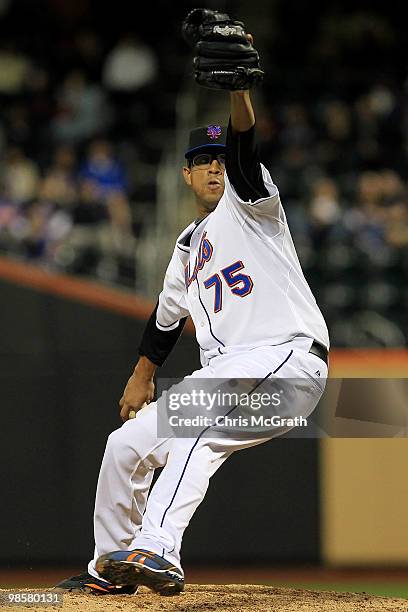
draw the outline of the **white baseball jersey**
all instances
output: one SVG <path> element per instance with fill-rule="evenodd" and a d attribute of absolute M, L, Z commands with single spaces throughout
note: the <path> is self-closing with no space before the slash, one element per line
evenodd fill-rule
<path fill-rule="evenodd" d="M 179 319 L 190 314 L 195 325 L 197 340 L 206 359 L 234 350 L 253 348 L 264 345 L 278 345 L 289 341 L 298 336 L 306 336 L 329 348 L 329 335 L 324 319 L 301 269 L 277 188 L 265 167 L 261 164 L 264 183 L 270 195 L 253 202 L 246 202 L 240 199 L 225 173 L 225 191 L 215 210 L 198 223 L 191 223 L 178 237 L 172 258 L 166 272 L 163 290 L 159 297 L 156 326 L 163 331 L 177 328 Z M 191 233 L 189 247 L 184 243 Z"/>
<path fill-rule="evenodd" d="M 272 376 L 301 382 L 295 408 L 297 414 L 307 418 L 315 408 L 323 392 L 327 375 L 327 366 L 319 357 L 309 352 L 311 338 L 328 347 L 329 340 L 325 323 L 301 270 L 276 188 L 266 170 L 262 167 L 264 181 L 270 195 L 253 203 L 240 200 L 226 177 L 224 193 L 216 209 L 198 224 L 192 223 L 179 237 L 166 274 L 157 312 L 156 326 L 163 331 L 177 328 L 179 319 L 191 313 L 197 332 L 197 338 L 206 360 L 214 359 L 191 374 L 190 379 L 217 378 L 221 379 L 240 378 L 263 380 Z M 240 436 L 228 431 L 219 439 L 202 437 L 208 426 L 196 437 L 158 437 L 158 419 L 164 407 L 152 402 L 110 435 L 99 475 L 94 514 L 95 552 L 87 570 L 97 578 L 96 563 L 99 556 L 115 550 L 147 549 L 181 568 L 180 551 L 184 530 L 206 493 L 209 480 L 231 453 L 283 434 L 293 426 L 278 427 L 263 439 Z M 154 467 L 164 467 L 160 477 L 151 490 Z"/>

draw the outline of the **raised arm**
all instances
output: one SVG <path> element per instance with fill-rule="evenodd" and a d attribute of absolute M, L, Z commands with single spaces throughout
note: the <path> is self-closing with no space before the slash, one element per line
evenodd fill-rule
<path fill-rule="evenodd" d="M 240 199 L 247 203 L 271 196 L 262 181 L 262 172 L 255 140 L 255 118 L 250 97 L 249 90 L 262 81 L 264 73 L 260 65 L 259 54 L 252 44 L 254 39 L 251 34 L 246 33 L 244 24 L 229 17 L 229 15 L 208 9 L 193 9 L 185 18 L 182 25 L 182 33 L 185 40 L 194 51 L 194 74 L 196 82 L 203 87 L 230 91 L 231 117 L 227 140 L 227 149 L 226 164 L 227 174 Z"/>
<path fill-rule="evenodd" d="M 242 91 L 236 91 L 230 92 L 230 102 L 231 124 L 233 133 L 245 132 L 255 125 L 255 115 L 250 96 L 249 90 L 244 90 Z"/>
<path fill-rule="evenodd" d="M 270 195 L 263 181 L 255 130 L 255 115 L 250 96 L 249 90 L 230 92 L 230 121 L 227 138 L 226 170 L 229 179 L 242 201 L 252 202 Z"/>

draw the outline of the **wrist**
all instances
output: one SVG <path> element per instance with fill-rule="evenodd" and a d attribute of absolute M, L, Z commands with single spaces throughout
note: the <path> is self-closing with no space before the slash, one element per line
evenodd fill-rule
<path fill-rule="evenodd" d="M 242 91 L 230 92 L 231 94 L 230 98 L 231 114 L 231 127 L 233 132 L 236 133 L 248 131 L 255 123 L 255 117 L 251 101 L 249 90 L 244 90 Z"/>
<path fill-rule="evenodd" d="M 238 90 L 230 91 L 230 94 L 232 98 L 245 98 L 249 96 L 250 90 L 246 89 L 247 90 Z"/>
<path fill-rule="evenodd" d="M 136 365 L 134 369 L 134 374 L 138 374 L 136 375 L 147 381 L 152 380 L 154 375 L 157 368 L 156 364 L 152 362 L 145 356 L 140 356 L 139 360 Z"/>

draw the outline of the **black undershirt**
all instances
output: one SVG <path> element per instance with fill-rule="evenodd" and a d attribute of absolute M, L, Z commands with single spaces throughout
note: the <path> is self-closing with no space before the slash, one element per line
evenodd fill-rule
<path fill-rule="evenodd" d="M 230 122 L 229 121 L 226 144 L 226 171 L 229 179 L 240 199 L 247 202 L 253 202 L 261 198 L 268 197 L 269 194 L 263 182 L 256 137 L 255 126 L 244 132 L 233 133 Z M 145 328 L 139 350 L 139 355 L 148 357 L 148 359 L 158 366 L 162 365 L 175 345 L 183 330 L 187 317 L 180 319 L 179 324 L 176 328 L 170 331 L 163 331 L 157 328 L 156 323 L 157 304 Z M 186 238 L 185 244 L 189 244 L 194 229 Z"/>
<path fill-rule="evenodd" d="M 139 355 L 148 357 L 149 360 L 158 366 L 162 366 L 171 351 L 179 338 L 186 322 L 187 317 L 180 319 L 178 325 L 175 329 L 168 331 L 163 331 L 156 327 L 156 318 L 158 302 L 148 321 L 144 331 L 139 349 Z"/>
<path fill-rule="evenodd" d="M 250 201 L 253 202 L 261 198 L 268 197 L 269 195 L 262 178 L 262 171 L 259 158 L 259 149 L 256 142 L 256 135 L 255 126 L 244 132 L 233 133 L 230 120 L 228 127 L 226 149 L 226 172 L 231 183 L 240 199 L 246 202 Z"/>

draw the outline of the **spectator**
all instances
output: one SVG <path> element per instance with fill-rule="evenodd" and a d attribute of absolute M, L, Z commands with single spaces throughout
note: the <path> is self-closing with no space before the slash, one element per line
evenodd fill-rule
<path fill-rule="evenodd" d="M 312 196 L 309 205 L 310 228 L 313 247 L 318 249 L 325 245 L 326 241 L 330 236 L 330 232 L 333 226 L 339 221 L 341 213 L 341 207 L 339 199 L 339 192 L 335 181 L 327 177 L 322 177 L 315 181 L 312 188 Z"/>
<path fill-rule="evenodd" d="M 35 198 L 39 184 L 40 175 L 38 166 L 35 162 L 25 156 L 24 152 L 20 148 L 12 146 L 8 149 L 5 156 L 5 160 L 1 165 L 0 170 L 5 192 L 12 202 L 19 204 Z"/>
<path fill-rule="evenodd" d="M 105 60 L 102 71 L 102 82 L 110 95 L 110 99 L 115 109 L 115 133 L 122 138 L 127 138 L 129 133 L 136 130 L 140 133 L 148 121 L 148 116 L 156 93 L 149 94 L 149 87 L 155 79 L 157 72 L 157 62 L 156 57 L 152 50 L 132 35 L 124 35 L 119 40 L 115 47 L 109 52 Z"/>
<path fill-rule="evenodd" d="M 100 192 L 96 183 L 88 178 L 82 178 L 79 184 L 78 202 L 73 206 L 73 217 L 74 229 L 80 226 L 95 226 L 108 218 L 106 207 L 100 197 Z"/>
<path fill-rule="evenodd" d="M 44 263 L 52 265 L 55 251 L 58 246 L 64 239 L 70 230 L 71 224 L 70 218 L 66 214 L 59 210 L 50 203 L 37 199 L 31 202 L 24 207 L 24 214 L 16 225 L 15 231 L 20 237 L 22 253 L 29 259 L 40 260 Z"/>
<path fill-rule="evenodd" d="M 133 287 L 135 283 L 135 266 L 136 242 L 132 228 L 132 218 L 130 205 L 125 195 L 121 192 L 111 192 L 107 199 L 107 206 L 109 215 L 109 219 L 98 227 L 98 237 L 100 253 L 100 259 L 97 268 L 97 273 L 99 277 L 110 282 L 120 282 L 121 284 Z"/>
<path fill-rule="evenodd" d="M 400 176 L 394 171 L 390 169 L 383 169 L 380 174 L 381 181 L 382 199 L 382 204 L 387 204 L 393 202 L 397 199 L 405 200 L 405 188 L 402 180 Z"/>
<path fill-rule="evenodd" d="M 79 183 L 78 198 L 72 209 L 72 225 L 64 241 L 58 246 L 55 257 L 59 265 L 71 272 L 79 274 L 94 275 L 100 258 L 100 250 L 98 234 L 101 226 L 108 218 L 106 204 L 101 200 L 99 188 L 96 183 L 89 179 L 81 179 Z"/>
<path fill-rule="evenodd" d="M 135 253 L 135 239 L 133 235 L 131 207 L 127 198 L 122 192 L 112 192 L 107 199 L 107 205 L 109 217 L 107 221 L 101 226 L 100 237 L 101 250 L 104 254 L 121 257 L 134 257 Z"/>
<path fill-rule="evenodd" d="M 68 145 L 61 145 L 54 151 L 53 161 L 52 165 L 46 169 L 44 180 L 42 184 L 42 195 L 46 200 L 51 201 L 67 210 L 71 209 L 77 198 L 76 171 L 76 155 L 74 149 Z"/>
<path fill-rule="evenodd" d="M 38 190 L 39 197 L 43 200 L 52 203 L 60 208 L 64 209 L 68 212 L 75 200 L 76 194 L 76 188 L 60 174 L 56 170 L 50 169 L 46 173 Z"/>
<path fill-rule="evenodd" d="M 103 198 L 107 196 L 111 191 L 126 191 L 127 187 L 127 180 L 125 170 L 123 165 L 114 155 L 112 146 L 106 139 L 97 139 L 92 142 L 88 148 L 87 156 L 80 169 L 79 175 L 81 179 L 89 180 L 93 181 L 99 190 L 99 195 Z"/>
<path fill-rule="evenodd" d="M 386 222 L 386 238 L 388 243 L 397 249 L 406 249 L 408 246 L 408 198 L 405 193 L 405 196 L 395 200 L 389 207 Z"/>
<path fill-rule="evenodd" d="M 14 96 L 22 93 L 25 86 L 28 73 L 30 66 L 30 62 L 27 57 L 16 48 L 14 43 L 10 41 L 4 41 L 0 47 L 0 95 Z"/>
<path fill-rule="evenodd" d="M 319 140 L 317 146 L 318 162 L 325 170 L 331 174 L 337 174 L 349 171 L 354 169 L 356 159 L 355 150 L 353 139 L 353 123 L 351 110 L 349 106 L 339 99 L 335 99 L 324 105 L 320 110 L 320 115 L 316 118 L 319 125 Z"/>
<path fill-rule="evenodd" d="M 86 72 L 91 79 L 99 81 L 100 77 L 101 66 L 103 59 L 103 55 L 102 42 L 96 31 L 89 29 L 83 29 L 78 32 L 75 37 L 75 46 L 79 61 L 81 66 L 85 66 Z"/>
<path fill-rule="evenodd" d="M 3 185 L 0 185 L 0 251 L 9 252 L 15 252 L 18 248 L 18 238 L 14 237 L 13 228 L 18 216 L 18 208 L 9 197 L 5 190 Z"/>
<path fill-rule="evenodd" d="M 157 60 L 152 50 L 133 35 L 126 35 L 121 38 L 113 49 L 108 54 L 104 63 L 102 80 L 104 85 L 109 91 L 124 92 L 134 92 L 146 86 L 155 78 L 157 71 Z"/>
<path fill-rule="evenodd" d="M 281 135 L 281 141 L 284 147 L 297 146 L 303 148 L 309 148 L 313 141 L 314 137 L 313 131 L 310 126 L 307 114 L 305 107 L 300 104 L 290 104 L 285 110 L 285 123 Z"/>
<path fill-rule="evenodd" d="M 51 77 L 45 66 L 41 62 L 33 63 L 28 75 L 26 92 L 24 100 L 24 106 L 27 112 L 26 122 L 28 126 L 29 131 L 24 142 L 26 150 L 31 156 L 36 158 L 42 164 L 50 150 L 50 132 L 49 128 L 51 120 L 55 113 L 55 103 Z M 17 143 L 21 141 L 20 130 L 16 125 L 13 130 L 19 137 L 20 140 L 16 140 L 16 136 L 12 139 Z"/>
<path fill-rule="evenodd" d="M 88 82 L 84 73 L 80 69 L 69 72 L 57 93 L 57 112 L 52 124 L 53 137 L 57 143 L 79 144 L 94 136 L 107 128 L 110 120 L 110 115 L 105 96 L 99 84 L 92 84 Z"/>
<path fill-rule="evenodd" d="M 354 244 L 367 254 L 371 254 L 376 250 L 384 245 L 384 236 L 383 217 L 380 206 L 382 197 L 381 182 L 378 173 L 371 172 L 365 172 L 359 177 L 358 181 L 356 197 L 356 204 L 346 211 L 343 218 L 343 225 L 351 238 Z"/>
<path fill-rule="evenodd" d="M 14 102 L 7 110 L 5 114 L 7 125 L 8 144 L 24 149 L 27 152 L 30 148 L 32 138 L 29 108 L 22 103 Z"/>

